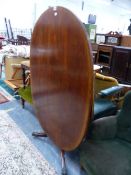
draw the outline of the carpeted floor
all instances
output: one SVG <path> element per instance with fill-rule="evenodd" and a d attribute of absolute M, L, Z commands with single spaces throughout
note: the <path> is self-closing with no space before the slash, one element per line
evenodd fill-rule
<path fill-rule="evenodd" d="M 51 175 L 55 175 L 57 174 L 54 169 L 54 168 L 51 167 L 47 161 L 34 146 L 30 141 L 10 117 L 8 113 L 4 111 L 0 111 L 0 174 L 3 175 Z"/>
<path fill-rule="evenodd" d="M 6 85 L 3 79 L 0 79 L 0 87 L 1 87 L 5 90 L 11 95 L 13 96 L 14 95 L 14 91 Z"/>
<path fill-rule="evenodd" d="M 4 81 L 4 79 L 0 79 L 0 85 L 1 89 L 4 89 L 5 93 L 8 92 L 8 94 L 9 94 L 13 97 L 18 100 L 20 99 L 18 95 L 14 93 L 14 92 Z"/>
<path fill-rule="evenodd" d="M 4 103 L 9 101 L 9 99 L 0 92 L 0 104 Z"/>

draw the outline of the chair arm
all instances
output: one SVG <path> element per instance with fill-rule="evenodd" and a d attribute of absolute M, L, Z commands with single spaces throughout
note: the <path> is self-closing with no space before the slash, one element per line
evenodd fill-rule
<path fill-rule="evenodd" d="M 117 116 L 111 116 L 107 117 L 104 117 L 93 121 L 91 125 L 91 138 L 95 140 L 99 140 L 108 139 L 114 138 L 116 136 L 117 128 Z"/>
<path fill-rule="evenodd" d="M 122 92 L 123 96 L 129 91 L 131 90 L 131 85 L 123 84 L 118 84 L 123 87 L 123 91 Z"/>
<path fill-rule="evenodd" d="M 99 94 L 99 96 L 103 98 L 106 97 L 114 95 L 122 91 L 124 88 L 123 86 L 114 86 L 109 88 L 108 88 L 100 91 Z"/>

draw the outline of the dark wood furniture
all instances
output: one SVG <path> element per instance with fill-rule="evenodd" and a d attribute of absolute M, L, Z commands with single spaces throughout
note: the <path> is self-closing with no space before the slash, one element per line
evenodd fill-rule
<path fill-rule="evenodd" d="M 96 60 L 96 64 L 101 65 L 108 68 L 109 70 L 110 68 L 110 67 L 112 55 L 113 46 L 112 45 L 100 44 L 98 46 L 97 56 Z"/>
<path fill-rule="evenodd" d="M 30 45 L 30 39 L 27 38 L 23 36 L 19 35 L 17 35 L 17 44 L 20 45 Z"/>
<path fill-rule="evenodd" d="M 17 35 L 17 39 L 8 39 L 7 42 L 12 44 L 15 45 L 30 45 L 30 39 L 27 38 L 23 36 L 19 35 Z"/>
<path fill-rule="evenodd" d="M 121 41 L 122 35 L 117 32 L 110 31 L 109 33 L 105 34 L 105 44 L 114 45 L 120 45 L 121 43 Z"/>
<path fill-rule="evenodd" d="M 131 84 L 131 47 L 124 47 L 120 46 L 116 46 L 113 48 L 113 52 L 111 66 L 110 73 L 111 75 L 119 80 L 119 82 L 126 83 L 127 83 Z"/>
<path fill-rule="evenodd" d="M 64 151 L 70 151 L 74 149 L 79 146 L 88 130 L 88 127 L 92 116 L 93 100 L 93 66 L 92 61 L 90 47 L 84 26 L 79 19 L 68 10 L 62 7 L 57 7 L 55 8 L 50 8 L 41 15 L 36 24 L 32 35 L 31 44 L 31 57 L 30 61 L 31 75 L 31 85 L 34 105 L 35 107 L 37 116 L 41 125 L 45 132 L 62 151 L 62 156 Z"/>
<path fill-rule="evenodd" d="M 115 45 L 120 45 L 121 43 L 122 35 L 117 32 L 110 31 L 109 33 L 105 34 L 100 33 L 96 33 L 96 43 L 102 44 Z"/>
<path fill-rule="evenodd" d="M 97 37 L 100 36 L 100 37 L 104 37 L 103 42 L 103 43 L 98 45 L 97 55 L 95 64 L 103 65 L 104 67 L 108 68 L 108 72 L 109 70 L 111 65 L 111 61 L 112 55 L 113 46 L 118 45 L 120 45 L 121 41 L 122 35 L 121 36 L 118 32 L 114 32 L 112 31 L 106 34 L 96 34 L 96 40 L 97 42 Z"/>

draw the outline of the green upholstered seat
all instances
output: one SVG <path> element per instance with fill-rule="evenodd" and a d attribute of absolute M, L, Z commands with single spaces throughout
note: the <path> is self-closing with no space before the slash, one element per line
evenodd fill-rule
<path fill-rule="evenodd" d="M 118 90 L 120 86 L 119 86 L 118 82 L 115 78 L 108 76 L 103 75 L 99 73 L 97 73 L 95 74 L 94 83 L 94 88 L 95 86 L 94 92 L 95 96 L 94 105 L 94 119 L 96 119 L 107 116 L 114 115 L 117 113 L 118 107 L 117 103 L 114 103 L 113 99 L 112 97 L 120 92 Z M 105 94 L 105 90 L 108 95 L 105 95 L 104 99 L 102 93 L 102 90 Z"/>
<path fill-rule="evenodd" d="M 111 101 L 108 99 L 104 99 L 98 98 L 100 99 L 95 99 L 94 104 L 94 119 L 97 119 L 103 117 L 112 115 L 116 114 L 117 110 L 117 106 Z"/>
<path fill-rule="evenodd" d="M 131 90 L 129 94 L 128 92 L 127 95 L 126 94 L 122 110 L 121 111 L 118 116 L 120 117 L 118 117 L 117 126 L 118 130 L 117 135 L 118 138 L 125 140 L 129 142 L 131 142 Z"/>
<path fill-rule="evenodd" d="M 120 140 L 114 139 L 110 140 L 102 141 L 94 141 L 87 143 L 83 145 L 82 150 L 86 150 L 85 151 L 81 151 L 81 163 L 87 173 L 87 175 L 130 175 L 131 173 L 131 144 L 127 144 L 126 142 L 121 142 Z"/>
<path fill-rule="evenodd" d="M 131 175 L 131 91 L 127 93 L 125 97 L 123 106 L 120 112 L 115 116 L 106 117 L 96 120 L 91 123 L 91 133 L 90 137 L 86 141 L 81 144 L 80 149 L 80 162 L 82 167 L 86 170 L 87 174 L 88 175 Z"/>
<path fill-rule="evenodd" d="M 18 90 L 18 93 L 22 99 L 22 100 L 26 101 L 31 104 L 34 102 L 32 100 L 31 87 L 30 86 L 24 87 L 26 88 L 23 87 Z M 23 105 L 24 105 L 24 104 L 23 103 Z"/>

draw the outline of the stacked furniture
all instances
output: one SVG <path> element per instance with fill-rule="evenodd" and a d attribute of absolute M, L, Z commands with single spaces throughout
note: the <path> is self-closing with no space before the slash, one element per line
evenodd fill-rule
<path fill-rule="evenodd" d="M 103 66 L 103 74 L 107 74 L 114 77 L 114 78 L 118 79 L 118 80 L 120 83 L 131 84 L 131 65 L 130 67 L 131 61 L 131 36 L 123 36 L 118 34 L 114 34 L 108 33 L 110 34 L 96 34 L 96 40 L 101 36 L 105 37 L 103 43 L 98 44 L 97 54 L 96 58 L 95 63 L 96 64 Z"/>

